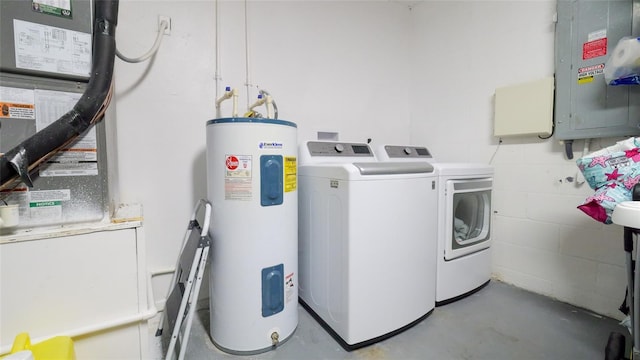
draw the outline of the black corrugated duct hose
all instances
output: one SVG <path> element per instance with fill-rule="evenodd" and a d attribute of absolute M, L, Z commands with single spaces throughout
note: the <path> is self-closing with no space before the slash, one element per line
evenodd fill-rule
<path fill-rule="evenodd" d="M 91 72 L 86 91 L 72 109 L 60 118 L 7 152 L 0 159 L 0 190 L 8 189 L 23 181 L 29 188 L 33 186 L 30 174 L 40 165 L 61 149 L 67 146 L 80 135 L 102 119 L 105 111 L 111 99 L 114 62 L 116 50 L 115 39 L 118 11 L 118 0 L 94 0 L 94 8 L 93 51 Z"/>

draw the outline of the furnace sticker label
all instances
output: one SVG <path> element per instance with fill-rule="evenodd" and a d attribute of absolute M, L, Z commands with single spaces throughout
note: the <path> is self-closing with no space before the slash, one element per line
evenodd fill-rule
<path fill-rule="evenodd" d="M 225 157 L 225 181 L 224 185 L 225 189 L 225 200 L 238 200 L 249 201 L 253 198 L 252 183 L 252 155 L 239 155 L 227 154 Z"/>
<path fill-rule="evenodd" d="M 69 201 L 71 197 L 69 189 L 62 189 L 58 190 L 53 190 L 33 191 L 29 192 L 30 201 L 29 199 L 30 217 L 48 221 L 60 221 L 62 218 L 62 203 L 65 201 Z"/>
<path fill-rule="evenodd" d="M 72 18 L 71 5 L 71 0 L 32 0 L 32 9 L 37 12 L 69 18 Z"/>
<path fill-rule="evenodd" d="M 91 127 L 86 133 L 80 136 L 68 147 L 61 150 L 47 161 L 46 165 L 41 168 L 39 174 L 44 177 L 63 176 L 93 176 L 98 175 L 97 154 L 97 137 L 95 127 Z M 35 102 L 37 111 L 36 130 L 40 131 L 58 119 L 74 107 L 83 94 L 78 93 L 46 90 L 35 90 Z"/>
<path fill-rule="evenodd" d="M 92 43 L 91 34 L 80 32 L 14 19 L 15 64 L 17 68 L 81 76 L 89 76 L 91 64 Z"/>
<path fill-rule="evenodd" d="M 49 161 L 44 165 L 43 165 L 38 174 L 42 177 L 67 176 L 81 176 L 98 175 L 98 168 L 96 162 L 82 163 L 57 163 Z"/>
<path fill-rule="evenodd" d="M 285 156 L 284 159 L 284 192 L 294 192 L 297 188 L 297 157 Z"/>
<path fill-rule="evenodd" d="M 35 114 L 34 105 L 22 104 L 14 103 L 0 102 L 1 113 L 0 117 L 5 118 L 33 119 Z"/>
<path fill-rule="evenodd" d="M 25 89 L 9 87 L 0 87 L 0 118 L 10 118 L 35 120 L 35 108 L 34 91 L 29 89 Z"/>
<path fill-rule="evenodd" d="M 41 202 L 62 201 L 69 201 L 71 198 L 69 189 L 61 189 L 57 190 L 49 190 L 33 191 L 29 192 L 30 196 L 30 202 L 33 203 Z"/>

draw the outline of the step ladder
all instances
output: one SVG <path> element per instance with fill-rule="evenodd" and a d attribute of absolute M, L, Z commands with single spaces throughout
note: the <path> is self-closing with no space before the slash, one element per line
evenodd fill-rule
<path fill-rule="evenodd" d="M 165 309 L 156 332 L 156 336 L 162 336 L 166 320 L 171 331 L 171 335 L 165 359 L 169 360 L 176 359 L 180 360 L 184 359 L 196 306 L 204 272 L 212 241 L 209 232 L 211 213 L 211 204 L 202 198 L 195 206 L 186 231 L 165 304 Z M 196 219 L 199 215 L 203 217 L 202 224 Z M 166 340 L 167 333 L 165 332 L 162 340 Z"/>

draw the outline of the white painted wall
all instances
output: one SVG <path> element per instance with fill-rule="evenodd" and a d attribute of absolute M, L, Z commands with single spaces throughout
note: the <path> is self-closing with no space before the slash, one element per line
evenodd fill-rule
<path fill-rule="evenodd" d="M 490 162 L 496 169 L 493 196 L 493 269 L 495 277 L 524 288 L 611 316 L 621 317 L 617 309 L 624 297 L 625 282 L 621 227 L 614 225 L 605 226 L 596 222 L 575 208 L 594 192 L 585 184 L 580 187 L 563 179 L 578 172 L 574 160 L 565 159 L 563 149 L 555 139 L 543 140 L 534 137 L 505 138 L 501 146 L 493 135 L 493 97 L 495 88 L 540 79 L 554 74 L 554 25 L 555 1 L 428 1 L 413 7 L 414 25 L 412 29 L 415 67 L 412 85 L 411 142 L 428 145 L 438 160 Z M 596 141 L 592 150 L 611 144 L 615 139 Z M 580 157 L 583 145 L 581 140 L 574 144 L 576 158 Z"/>
<path fill-rule="evenodd" d="M 364 141 L 368 138 L 390 138 L 395 141 L 407 140 L 409 136 L 408 97 L 409 60 L 406 55 L 409 48 L 410 13 L 407 7 L 396 3 L 372 1 L 249 1 L 247 9 L 249 36 L 249 64 L 250 102 L 254 101 L 257 94 L 256 86 L 266 89 L 276 98 L 280 111 L 280 118 L 297 122 L 300 140 L 315 139 L 318 131 L 339 131 L 341 139 Z M 239 1 L 220 2 L 220 48 L 221 86 L 228 85 L 241 88 L 241 103 L 247 104 L 245 84 L 244 3 Z"/>
<path fill-rule="evenodd" d="M 239 88 L 243 114 L 247 104 L 245 40 L 245 9 L 243 1 L 221 1 L 218 5 L 219 33 L 216 37 L 216 5 L 213 1 L 124 1 L 120 3 L 117 43 L 121 52 L 130 57 L 141 55 L 151 46 L 156 34 L 158 15 L 169 15 L 172 21 L 171 35 L 165 37 L 153 63 L 127 64 L 117 60 L 115 77 L 116 93 L 109 120 L 115 139 L 116 148 L 110 160 L 116 174 L 116 202 L 143 204 L 150 271 L 173 267 L 193 207 L 197 199 L 206 196 L 205 123 L 215 115 L 216 38 L 219 42 L 219 92 L 227 85 Z M 248 23 L 250 102 L 257 96 L 257 86 L 266 89 L 274 96 L 280 112 L 279 118 L 298 123 L 298 139 L 315 139 L 317 131 L 337 131 L 343 140 L 387 139 L 395 144 L 409 141 L 409 38 L 411 14 L 406 6 L 388 2 L 314 1 L 272 2 L 250 1 L 246 9 Z M 229 102 L 223 108 L 225 117 L 231 114 Z M 166 289 L 158 288 L 155 297 L 164 296 Z"/>
<path fill-rule="evenodd" d="M 280 110 L 280 118 L 298 123 L 299 140 L 315 138 L 317 131 L 339 131 L 341 139 L 403 144 L 408 142 L 427 145 L 439 160 L 492 162 L 496 169 L 494 199 L 494 273 L 500 279 L 607 315 L 619 316 L 616 310 L 625 291 L 620 227 L 600 225 L 575 209 L 591 191 L 587 186 L 578 187 L 560 180 L 577 174 L 574 162 L 564 159 L 562 147 L 554 140 L 542 140 L 535 137 L 505 138 L 500 147 L 492 134 L 494 88 L 552 76 L 555 1 L 429 1 L 413 3 L 369 1 L 250 1 L 246 9 L 243 1 L 220 1 L 216 36 L 216 4 L 212 1 L 125 1 L 121 3 L 117 40 L 120 51 L 133 57 L 145 51 L 154 40 L 158 14 L 172 16 L 172 34 L 166 37 L 154 62 L 134 65 L 117 62 L 115 105 L 112 109 L 117 146 L 112 162 L 116 164 L 119 202 L 144 204 L 150 270 L 172 267 L 195 199 L 206 196 L 205 161 L 205 121 L 214 117 L 216 58 L 216 38 L 219 42 L 219 92 L 227 85 L 239 88 L 243 105 L 255 98 L 258 86 L 272 92 Z M 248 20 L 248 77 L 245 48 L 245 13 Z M 224 106 L 225 116 L 230 114 L 229 104 Z M 597 146 L 609 145 L 603 140 Z"/>
<path fill-rule="evenodd" d="M 127 56 L 134 57 L 146 52 L 154 41 L 157 31 L 157 18 L 159 14 L 171 16 L 173 29 L 170 36 L 166 36 L 158 53 L 151 63 L 129 64 L 116 59 L 115 81 L 116 87 L 115 123 L 117 130 L 117 165 L 120 201 L 124 203 L 141 203 L 144 208 L 144 223 L 147 234 L 149 265 L 151 269 L 173 267 L 186 225 L 196 199 L 206 196 L 204 157 L 205 146 L 204 123 L 213 113 L 207 101 L 213 97 L 214 49 L 213 3 L 207 2 L 171 2 L 124 1 L 120 4 L 118 29 L 116 36 L 118 49 Z"/>

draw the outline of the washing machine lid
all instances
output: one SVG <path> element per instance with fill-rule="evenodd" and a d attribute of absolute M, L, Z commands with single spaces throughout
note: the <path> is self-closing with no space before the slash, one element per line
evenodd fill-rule
<path fill-rule="evenodd" d="M 433 174 L 435 170 L 431 164 L 423 161 L 400 162 L 388 161 L 378 161 L 368 144 L 358 143 L 323 141 L 308 141 L 301 145 L 299 171 L 300 175 L 331 177 L 343 179 L 356 179 L 360 177 L 375 176 L 421 174 Z"/>
<path fill-rule="evenodd" d="M 298 174 L 301 176 L 328 178 L 340 180 L 372 180 L 413 177 L 435 177 L 434 168 L 429 164 L 425 162 L 356 162 L 352 163 L 326 163 L 302 165 L 298 167 Z"/>
<path fill-rule="evenodd" d="M 367 162 L 363 163 L 352 163 L 359 170 L 361 175 L 386 175 L 409 174 L 432 173 L 434 172 L 434 168 L 431 164 L 424 162 L 406 162 L 402 163 L 394 162 Z"/>
<path fill-rule="evenodd" d="M 376 157 L 382 161 L 425 161 L 434 165 L 436 172 L 442 176 L 462 176 L 466 178 L 487 177 L 493 175 L 494 171 L 493 166 L 484 163 L 456 162 L 438 162 L 427 148 L 423 146 L 407 145 L 381 145 L 375 149 Z"/>

